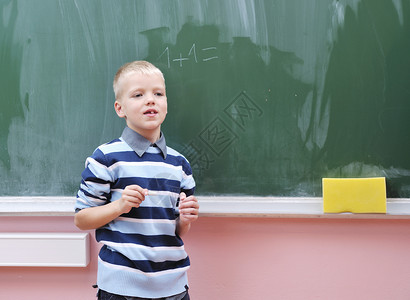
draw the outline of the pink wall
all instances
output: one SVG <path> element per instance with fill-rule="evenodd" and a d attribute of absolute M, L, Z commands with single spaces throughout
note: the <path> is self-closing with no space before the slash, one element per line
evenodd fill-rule
<path fill-rule="evenodd" d="M 190 233 L 185 237 L 186 247 L 191 256 L 192 266 L 190 271 L 191 295 L 193 300 L 227 299 L 238 300 L 261 299 L 302 299 L 306 300 L 371 299 L 410 299 L 410 220 L 307 219 L 235 218 L 218 218 L 202 217 L 193 227 Z M 92 243 L 92 263 L 86 268 L 48 268 L 0 267 L 0 299 L 24 300 L 28 299 L 55 300 L 73 299 L 80 300 L 94 299 L 95 291 L 90 287 L 95 281 L 97 244 Z M 73 232 L 77 231 L 72 222 L 73 217 L 0 217 L 0 232 Z"/>

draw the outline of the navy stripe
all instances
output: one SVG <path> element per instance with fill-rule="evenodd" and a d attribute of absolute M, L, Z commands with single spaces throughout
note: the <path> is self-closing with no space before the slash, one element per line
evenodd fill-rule
<path fill-rule="evenodd" d="M 138 219 L 156 219 L 156 220 L 160 219 L 175 220 L 175 211 L 173 208 L 153 207 L 145 207 L 141 206 L 137 208 L 132 208 L 130 212 L 125 214 L 122 214 L 123 217 L 126 217 Z"/>
<path fill-rule="evenodd" d="M 104 153 L 98 148 L 94 151 L 94 152 L 91 157 L 92 158 L 98 162 L 106 166 L 107 166 L 106 159 L 106 157 Z"/>
<path fill-rule="evenodd" d="M 116 231 L 112 231 L 104 228 L 96 229 L 96 239 L 98 242 L 103 241 L 111 241 L 117 243 L 131 243 L 151 247 L 159 247 L 163 246 L 170 247 L 178 247 L 183 246 L 183 242 L 181 238 L 177 236 L 163 235 L 153 235 L 147 236 L 140 234 L 127 234 Z"/>
<path fill-rule="evenodd" d="M 83 183 L 85 182 L 83 181 L 91 181 L 97 183 L 104 184 L 111 183 L 107 181 L 99 178 L 95 176 L 88 167 L 87 168 L 86 167 L 82 173 Z"/>
<path fill-rule="evenodd" d="M 111 197 L 111 194 L 104 193 L 103 192 L 101 196 L 99 196 L 99 197 L 93 194 L 91 194 L 85 190 L 81 188 L 78 190 L 82 191 L 85 195 L 86 196 L 92 199 L 99 199 L 107 202 L 108 203 Z M 104 198 L 105 197 L 107 198 Z"/>
<path fill-rule="evenodd" d="M 180 191 L 185 193 L 187 197 L 193 195 L 195 191 L 195 188 L 191 188 L 193 189 L 180 189 L 182 190 Z"/>
<path fill-rule="evenodd" d="M 156 262 L 145 260 L 146 261 L 136 260 L 130 260 L 125 257 L 121 253 L 112 251 L 105 246 L 103 246 L 99 253 L 99 257 L 104 261 L 113 264 L 127 267 L 140 270 L 144 272 L 155 272 L 171 270 L 186 267 L 190 265 L 189 257 L 178 261 L 172 261 Z"/>
<path fill-rule="evenodd" d="M 80 186 L 79 190 L 80 190 L 88 197 L 95 198 L 103 200 L 107 200 L 111 199 L 111 193 L 105 193 L 101 192 L 101 195 L 90 194 L 90 193 L 85 190 Z M 95 180 L 93 177 L 86 181 L 105 184 L 110 183 L 105 181 L 99 180 Z M 83 179 L 81 182 L 84 186 L 88 186 L 86 182 Z"/>
<path fill-rule="evenodd" d="M 108 166 L 109 165 L 111 165 L 119 161 L 128 162 L 164 162 L 164 160 L 162 156 L 157 154 L 158 153 L 147 153 L 147 152 L 141 157 L 134 151 L 124 151 L 122 152 L 118 152 L 106 153 Z"/>
<path fill-rule="evenodd" d="M 181 156 L 173 156 L 169 155 L 170 159 L 172 164 L 174 164 L 178 166 L 182 166 L 182 169 L 186 175 L 192 175 L 192 170 L 187 160 L 186 160 Z M 168 156 L 167 157 L 168 159 Z M 172 159 L 173 158 L 175 159 Z"/>
<path fill-rule="evenodd" d="M 167 191 L 179 194 L 181 190 L 180 185 L 180 181 L 160 178 L 133 177 L 121 177 L 113 184 L 112 189 L 125 189 L 127 186 L 136 184 L 143 188 L 146 188 L 150 190 L 161 191 Z"/>

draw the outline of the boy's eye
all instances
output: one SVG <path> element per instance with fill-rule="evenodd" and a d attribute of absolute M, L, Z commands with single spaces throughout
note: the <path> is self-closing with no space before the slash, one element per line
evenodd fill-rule
<path fill-rule="evenodd" d="M 141 94 L 136 94 L 132 97 L 138 98 L 136 97 L 141 97 L 143 95 Z"/>
<path fill-rule="evenodd" d="M 155 93 L 156 96 L 163 96 L 163 93 L 159 92 Z"/>

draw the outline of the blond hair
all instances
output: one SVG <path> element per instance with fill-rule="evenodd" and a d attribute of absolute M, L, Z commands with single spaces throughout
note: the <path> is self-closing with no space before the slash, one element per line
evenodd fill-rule
<path fill-rule="evenodd" d="M 135 73 L 145 75 L 152 75 L 154 74 L 161 75 L 165 82 L 164 76 L 162 72 L 157 67 L 150 63 L 146 61 L 134 61 L 125 64 L 119 68 L 114 78 L 113 85 L 114 92 L 115 96 L 115 99 L 118 100 L 120 92 L 120 79 L 131 73 Z"/>

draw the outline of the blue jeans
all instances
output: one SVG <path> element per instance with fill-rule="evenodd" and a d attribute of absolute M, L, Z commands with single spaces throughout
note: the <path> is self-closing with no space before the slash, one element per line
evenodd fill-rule
<path fill-rule="evenodd" d="M 110 293 L 100 289 L 97 294 L 98 300 L 191 300 L 187 291 L 177 295 L 163 298 L 159 298 L 153 299 L 155 298 L 149 298 L 131 297 L 118 295 Z"/>

